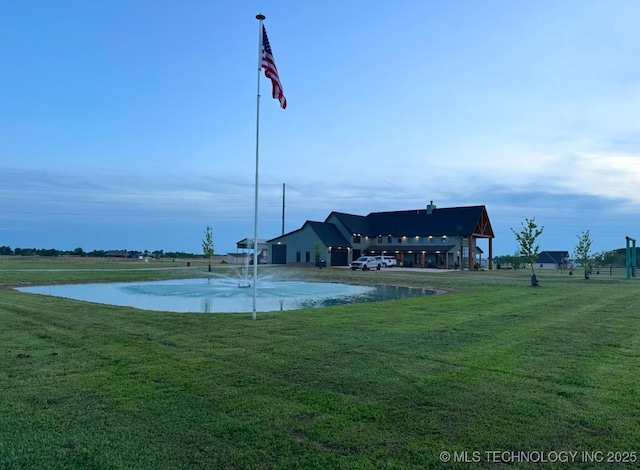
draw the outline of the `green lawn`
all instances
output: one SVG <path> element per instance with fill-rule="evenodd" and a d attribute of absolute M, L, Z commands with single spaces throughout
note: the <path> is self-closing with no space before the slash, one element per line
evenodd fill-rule
<path fill-rule="evenodd" d="M 444 295 L 377 303 L 262 314 L 253 322 L 250 314 L 175 314 L 97 305 L 0 289 L 0 469 L 11 469 L 306 468 L 417 468 L 524 467 L 485 461 L 485 451 L 605 452 L 640 452 L 640 282 L 594 275 L 591 280 L 559 273 L 538 272 L 541 288 L 529 287 L 529 273 L 507 271 L 438 273 L 392 270 L 362 273 L 341 269 L 278 269 L 271 270 L 277 276 L 427 286 L 452 291 Z M 0 285 L 100 279 L 94 271 L 24 271 L 0 267 Z M 104 280 L 153 278 L 194 275 L 194 270 L 147 271 L 126 269 L 101 272 Z M 478 464 L 441 463 L 442 452 L 482 452 Z M 593 468 L 576 456 L 574 463 L 547 464 L 542 467 Z M 639 464 L 628 463 L 618 468 L 633 468 Z M 597 468 L 614 467 L 604 461 Z"/>

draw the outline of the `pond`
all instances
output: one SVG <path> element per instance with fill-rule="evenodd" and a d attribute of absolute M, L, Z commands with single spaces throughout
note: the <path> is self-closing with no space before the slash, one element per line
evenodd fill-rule
<path fill-rule="evenodd" d="M 98 303 L 132 307 L 146 310 L 180 312 L 219 313 L 252 312 L 253 308 L 253 287 L 245 288 L 238 287 L 237 279 L 197 278 L 161 281 L 34 286 L 18 288 L 21 292 L 42 294 Z M 378 285 L 366 286 L 339 283 L 263 280 L 259 279 L 257 287 L 256 310 L 260 312 L 302 309 L 354 303 L 369 302 L 430 295 L 436 292 L 426 289 Z"/>

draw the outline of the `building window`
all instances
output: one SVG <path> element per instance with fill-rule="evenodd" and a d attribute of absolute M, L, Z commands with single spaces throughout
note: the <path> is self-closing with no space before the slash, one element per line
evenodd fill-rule
<path fill-rule="evenodd" d="M 296 262 L 301 262 L 301 253 L 302 252 L 298 251 L 296 253 Z"/>
<path fill-rule="evenodd" d="M 420 244 L 424 244 L 426 240 L 425 237 L 419 237 L 418 242 Z"/>
<path fill-rule="evenodd" d="M 400 237 L 397 238 L 397 243 L 402 243 L 402 238 Z"/>
<path fill-rule="evenodd" d="M 306 251 L 305 256 L 305 260 L 307 263 L 310 262 L 310 252 L 308 251 Z"/>
<path fill-rule="evenodd" d="M 430 244 L 434 244 L 435 243 L 435 239 L 433 237 L 429 237 L 429 242 Z"/>
<path fill-rule="evenodd" d="M 390 243 L 388 244 L 392 243 L 392 237 L 393 236 L 389 235 L 387 237 L 387 243 Z"/>
<path fill-rule="evenodd" d="M 382 237 L 380 234 L 377 238 L 377 242 L 380 243 L 382 243 Z"/>
<path fill-rule="evenodd" d="M 408 241 L 409 244 L 413 244 L 414 239 L 413 237 L 409 237 L 407 241 Z"/>
<path fill-rule="evenodd" d="M 441 239 L 441 243 L 446 243 L 447 241 L 447 237 L 443 236 Z"/>
<path fill-rule="evenodd" d="M 361 243 L 361 235 L 353 235 L 353 243 Z"/>

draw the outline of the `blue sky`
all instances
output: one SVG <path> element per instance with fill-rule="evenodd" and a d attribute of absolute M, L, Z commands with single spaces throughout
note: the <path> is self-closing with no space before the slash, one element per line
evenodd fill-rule
<path fill-rule="evenodd" d="M 285 232 L 297 229 L 307 220 L 324 220 L 332 210 L 364 215 L 370 212 L 424 208 L 432 200 L 439 207 L 486 204 L 495 234 L 494 254 L 511 254 L 518 248 L 510 230 L 532 216 L 545 228 L 540 240 L 541 249 L 573 251 L 581 231 L 590 230 L 594 252 L 623 247 L 625 235 L 640 238 L 640 67 L 637 56 L 640 45 L 640 2 L 581 0 L 333 1 L 170 0 L 0 1 L 0 244 L 13 247 L 154 250 L 200 252 L 205 225 L 212 225 L 216 253 L 235 252 L 235 241 L 253 236 L 258 35 L 257 13 L 262 12 L 288 104 L 285 111 L 270 96 L 270 82 L 261 76 L 259 221 L 259 238 L 280 236 L 282 221 L 282 184 L 286 184 Z"/>

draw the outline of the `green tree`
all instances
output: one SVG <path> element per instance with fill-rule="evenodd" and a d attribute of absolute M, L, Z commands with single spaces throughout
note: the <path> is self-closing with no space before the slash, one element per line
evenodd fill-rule
<path fill-rule="evenodd" d="M 522 262 L 521 257 L 519 251 L 517 251 L 512 255 L 502 255 L 494 258 L 494 263 L 500 265 L 500 268 L 519 269 Z"/>
<path fill-rule="evenodd" d="M 56 257 L 61 255 L 61 252 L 56 249 L 52 248 L 50 249 L 43 249 L 37 250 L 37 254 L 40 256 Z"/>
<path fill-rule="evenodd" d="M 605 266 L 605 252 L 596 252 L 592 257 L 592 258 L 595 264 L 599 275 L 599 270 Z"/>
<path fill-rule="evenodd" d="M 578 242 L 574 250 L 574 257 L 576 261 L 580 262 L 584 269 L 585 279 L 589 279 L 589 265 L 591 256 L 590 253 L 592 242 L 590 238 L 589 230 L 582 232 L 582 234 L 577 236 Z"/>
<path fill-rule="evenodd" d="M 513 255 L 510 256 L 510 263 L 514 270 L 520 269 L 522 266 L 522 256 L 519 250 L 516 250 Z"/>
<path fill-rule="evenodd" d="M 542 233 L 544 229 L 544 226 L 538 226 L 535 222 L 535 217 L 521 222 L 521 232 L 516 232 L 512 227 L 511 230 L 513 232 L 520 247 L 520 253 L 524 262 L 530 264 L 532 272 L 532 285 L 538 285 L 534 270 L 534 265 L 539 253 L 539 246 L 536 242 L 538 238 Z"/>
<path fill-rule="evenodd" d="M 214 253 L 213 237 L 212 230 L 211 226 L 207 225 L 205 229 L 205 237 L 202 242 L 202 246 L 204 255 L 209 261 L 208 267 L 208 271 L 211 272 L 211 258 Z"/>

